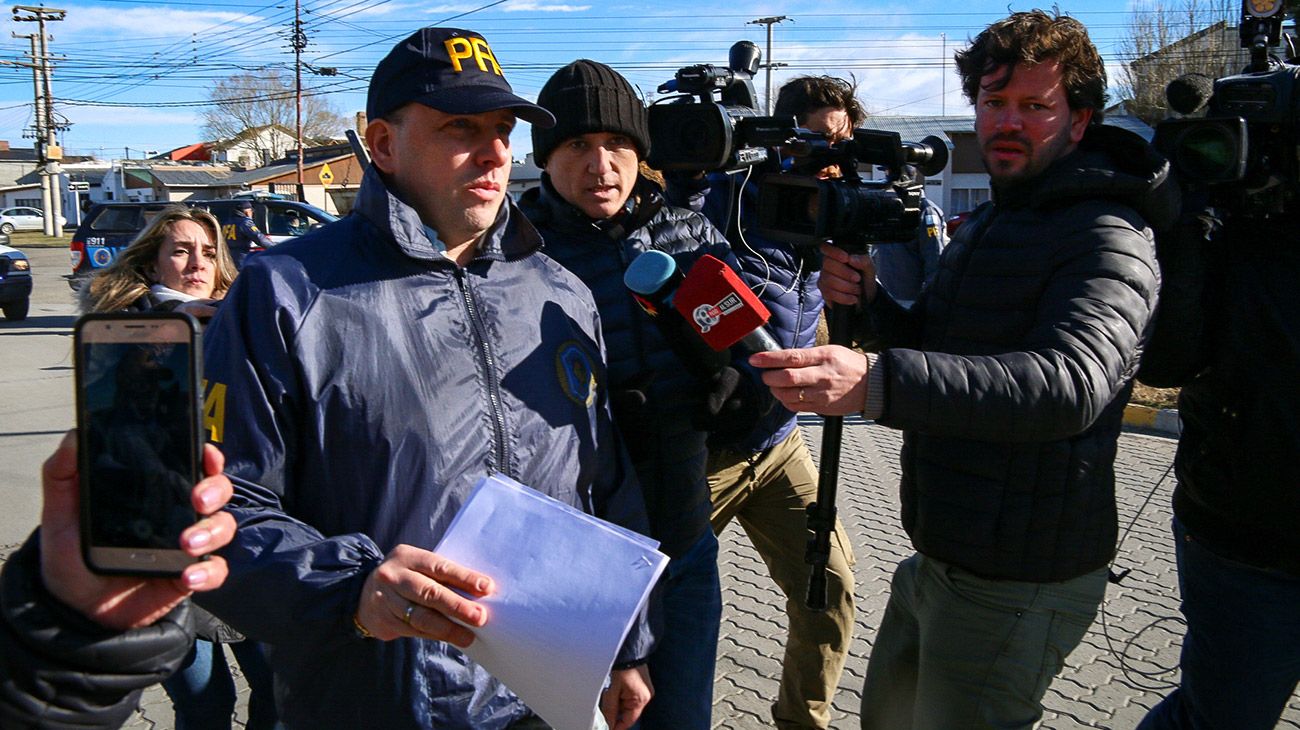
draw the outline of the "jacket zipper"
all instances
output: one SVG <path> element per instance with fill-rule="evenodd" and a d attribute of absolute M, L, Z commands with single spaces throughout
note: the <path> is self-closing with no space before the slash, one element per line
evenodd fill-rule
<path fill-rule="evenodd" d="M 801 275 L 802 267 L 797 267 L 796 276 L 800 277 L 797 282 L 798 304 L 795 326 L 793 330 L 793 340 L 789 343 L 779 343 L 783 346 L 794 348 L 798 346 L 798 338 L 802 332 L 802 326 L 803 318 L 806 313 L 805 309 L 806 305 L 806 290 L 807 280 Z"/>
<path fill-rule="evenodd" d="M 495 370 L 495 360 L 488 337 L 472 292 L 466 281 L 464 270 L 458 266 L 455 270 L 455 277 L 464 302 L 470 322 L 478 338 L 479 345 L 477 349 L 485 375 L 489 410 L 493 425 L 493 457 L 496 463 L 490 463 L 489 467 L 514 478 L 509 466 L 505 432 L 505 422 L 498 381 Z"/>

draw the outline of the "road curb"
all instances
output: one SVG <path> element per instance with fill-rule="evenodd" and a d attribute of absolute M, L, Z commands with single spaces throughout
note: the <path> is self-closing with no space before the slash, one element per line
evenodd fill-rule
<path fill-rule="evenodd" d="M 1123 422 L 1125 426 L 1154 432 L 1173 437 L 1179 436 L 1181 432 L 1181 423 L 1177 409 L 1160 409 L 1134 404 L 1130 404 L 1125 407 Z"/>

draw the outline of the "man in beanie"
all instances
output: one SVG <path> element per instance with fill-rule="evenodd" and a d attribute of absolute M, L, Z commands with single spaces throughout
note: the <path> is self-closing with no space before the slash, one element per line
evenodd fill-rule
<path fill-rule="evenodd" d="M 238 487 L 231 511 L 238 521 L 226 587 L 201 604 L 251 638 L 270 643 L 281 718 L 290 727 L 487 729 L 545 727 L 513 693 L 460 651 L 491 617 L 475 599 L 497 590 L 492 578 L 431 553 L 480 477 L 501 472 L 556 499 L 632 529 L 647 531 L 643 499 L 610 419 L 601 330 L 591 294 L 577 278 L 540 253 L 541 237 L 508 199 L 509 138 L 518 117 L 549 128 L 552 115 L 514 94 L 488 41 L 472 31 L 428 27 L 403 40 L 378 64 L 368 91 L 366 140 L 373 158 L 350 216 L 252 258 L 204 336 L 209 433 L 226 455 L 226 471 Z M 630 634 L 600 705 L 612 728 L 629 727 L 651 695 L 642 663 L 652 647 L 640 621 Z"/>
<path fill-rule="evenodd" d="M 555 72 L 539 93 L 538 103 L 556 116 L 555 127 L 532 129 L 535 160 L 544 170 L 540 187 L 525 194 L 521 206 L 545 238 L 544 250 L 590 287 L 597 304 L 608 354 L 615 422 L 624 436 L 645 496 L 653 535 L 671 560 L 662 583 L 665 627 L 648 662 L 656 696 L 642 716 L 643 729 L 697 730 L 710 727 L 713 674 L 721 608 L 716 539 L 709 526 L 709 499 L 705 473 L 707 429 L 719 420 L 743 417 L 731 411 L 738 373 L 727 365 L 727 355 L 708 372 L 678 356 L 656 323 L 640 309 L 624 284 L 624 271 L 639 254 L 652 249 L 672 255 L 683 272 L 706 253 L 735 264 L 721 234 L 699 214 L 665 205 L 660 188 L 637 172 L 650 147 L 647 110 L 626 79 L 604 64 L 580 59 Z"/>
<path fill-rule="evenodd" d="M 273 245 L 271 239 L 260 231 L 253 220 L 254 204 L 246 199 L 235 204 L 232 216 L 222 227 L 222 232 L 231 253 L 232 258 L 237 269 L 242 269 L 245 260 L 255 245 L 264 249 Z"/>

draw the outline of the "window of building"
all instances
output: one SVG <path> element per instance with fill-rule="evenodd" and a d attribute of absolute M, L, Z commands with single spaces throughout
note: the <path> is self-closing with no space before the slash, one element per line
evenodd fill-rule
<path fill-rule="evenodd" d="M 951 214 L 966 212 L 972 210 L 989 199 L 989 190 L 985 188 L 955 188 L 951 191 L 950 204 Z"/>

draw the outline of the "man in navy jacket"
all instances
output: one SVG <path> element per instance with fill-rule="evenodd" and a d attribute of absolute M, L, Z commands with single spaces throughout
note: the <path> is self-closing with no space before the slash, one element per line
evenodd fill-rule
<path fill-rule="evenodd" d="M 541 238 L 507 198 L 511 134 L 517 116 L 543 127 L 555 123 L 551 114 L 513 94 L 487 41 L 472 31 L 427 27 L 399 43 L 379 64 L 370 83 L 366 140 L 373 158 L 350 216 L 251 258 L 204 337 L 210 438 L 222 445 L 237 493 L 232 510 L 241 527 L 226 556 L 232 569 L 229 581 L 202 605 L 253 639 L 269 642 L 281 717 L 291 727 L 459 728 L 481 730 L 535 726 L 539 721 L 513 693 L 460 651 L 491 618 L 474 598 L 493 592 L 494 579 L 431 553 L 480 477 L 500 472 L 561 501 L 634 529 L 646 530 L 643 499 L 611 423 L 598 312 L 585 285 L 539 251 Z M 614 669 L 602 708 L 615 728 L 630 726 L 651 694 L 643 667 Z M 652 649 L 645 626 L 637 625 L 617 661 L 637 662 Z"/>

